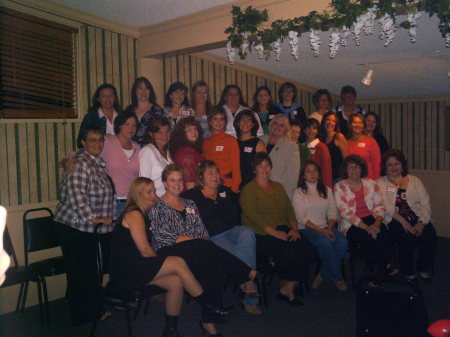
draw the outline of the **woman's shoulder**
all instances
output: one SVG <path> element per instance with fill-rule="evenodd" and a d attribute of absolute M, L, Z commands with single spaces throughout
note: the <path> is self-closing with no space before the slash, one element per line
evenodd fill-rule
<path fill-rule="evenodd" d="M 266 146 L 269 140 L 270 136 L 271 135 L 266 135 L 268 134 L 264 135 L 258 138 L 265 144 Z"/>

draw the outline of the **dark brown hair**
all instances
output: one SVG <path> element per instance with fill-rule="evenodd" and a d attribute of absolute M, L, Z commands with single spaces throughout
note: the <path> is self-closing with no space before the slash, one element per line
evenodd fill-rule
<path fill-rule="evenodd" d="M 252 159 L 252 168 L 254 172 L 256 168 L 256 167 L 262 163 L 262 162 L 267 161 L 270 165 L 272 169 L 273 167 L 273 165 L 270 156 L 265 152 L 257 152 Z"/>
<path fill-rule="evenodd" d="M 179 120 L 171 134 L 169 142 L 169 151 L 172 158 L 174 158 L 177 151 L 184 145 L 188 145 L 193 147 L 198 153 L 202 153 L 203 132 L 198 121 L 192 116 L 188 116 Z M 185 130 L 187 126 L 194 126 L 197 128 L 198 136 L 197 140 L 193 143 L 187 139 Z"/>
<path fill-rule="evenodd" d="M 325 95 L 328 99 L 329 103 L 329 107 L 331 107 L 332 103 L 332 100 L 330 92 L 326 89 L 318 89 L 313 95 L 312 100 L 314 105 L 318 110 L 319 99 L 320 101 L 320 96 Z"/>
<path fill-rule="evenodd" d="M 146 135 L 144 137 L 143 143 L 146 144 L 150 143 L 156 146 L 152 134 L 158 132 L 162 127 L 167 126 L 168 126 L 170 130 L 170 122 L 166 117 L 162 116 L 156 116 L 151 119 L 149 123 L 146 131 Z"/>
<path fill-rule="evenodd" d="M 204 175 L 206 170 L 210 168 L 216 168 L 219 170 L 218 166 L 217 165 L 214 161 L 209 160 L 205 160 L 198 165 L 196 171 L 196 178 L 195 185 L 196 187 L 200 187 L 203 183 L 203 181 Z"/>
<path fill-rule="evenodd" d="M 352 163 L 357 165 L 360 166 L 361 170 L 361 178 L 365 178 L 368 174 L 368 170 L 366 161 L 360 156 L 356 154 L 351 154 L 346 157 L 343 161 L 342 166 L 342 176 L 343 180 L 348 178 L 347 172 L 347 168 L 348 164 Z"/>
<path fill-rule="evenodd" d="M 402 167 L 402 176 L 406 176 L 409 172 L 408 168 L 408 164 L 405 156 L 401 150 L 395 149 L 391 149 L 387 151 L 382 155 L 381 168 L 381 172 L 379 173 L 383 176 L 387 175 L 386 164 L 387 160 L 392 157 L 393 157 L 401 163 Z"/>
<path fill-rule="evenodd" d="M 239 126 L 240 121 L 246 117 L 250 118 L 253 124 L 253 126 L 251 130 L 251 135 L 256 138 L 259 125 L 259 123 L 255 116 L 255 114 L 252 110 L 248 109 L 247 109 L 240 111 L 235 118 L 233 122 L 233 125 L 236 131 L 236 132 L 238 139 L 241 135 L 241 132 Z"/>
<path fill-rule="evenodd" d="M 161 175 L 163 183 L 164 182 L 166 182 L 169 175 L 174 172 L 179 172 L 183 177 L 183 169 L 176 165 L 176 164 L 170 163 L 172 164 L 168 164 L 163 170 Z"/>
<path fill-rule="evenodd" d="M 197 103 L 195 97 L 195 90 L 199 87 L 206 87 L 208 91 L 208 92 L 205 109 L 206 111 L 206 115 L 208 115 L 212 108 L 212 105 L 210 96 L 209 92 L 209 88 L 206 82 L 205 82 L 201 80 L 196 82 L 195 82 L 191 90 L 191 106 L 194 111 L 195 111 L 197 107 Z"/>
<path fill-rule="evenodd" d="M 334 111 L 329 111 L 323 115 L 322 120 L 320 124 L 319 131 L 319 139 L 324 143 L 326 143 L 327 136 L 327 132 L 325 127 L 325 123 L 327 118 L 332 115 L 335 116 L 335 126 L 334 131 L 336 132 L 340 132 L 339 117 L 338 117 L 336 112 Z"/>
<path fill-rule="evenodd" d="M 213 117 L 219 114 L 222 114 L 224 117 L 225 121 L 225 125 L 224 130 L 225 130 L 228 123 L 227 113 L 226 112 L 222 106 L 214 106 L 211 111 L 207 118 L 208 125 L 210 128 L 211 130 L 210 123 Z"/>
<path fill-rule="evenodd" d="M 327 188 L 323 183 L 320 167 L 316 162 L 312 160 L 308 160 L 305 164 L 301 171 L 298 186 L 305 193 L 307 193 L 308 189 L 308 187 L 305 178 L 305 172 L 308 165 L 311 165 L 315 167 L 318 172 L 319 176 L 318 182 L 317 185 L 317 191 L 320 197 L 324 199 L 327 199 L 328 192 Z"/>

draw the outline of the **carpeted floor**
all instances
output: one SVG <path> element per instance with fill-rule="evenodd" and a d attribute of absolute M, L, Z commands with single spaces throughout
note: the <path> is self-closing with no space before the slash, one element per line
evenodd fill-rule
<path fill-rule="evenodd" d="M 275 297 L 276 289 L 276 279 L 269 288 L 269 308 L 263 308 L 263 315 L 258 317 L 246 314 L 241 308 L 236 294 L 228 291 L 226 295 L 226 301 L 234 304 L 236 308 L 230 315 L 226 323 L 218 325 L 220 330 L 226 337 L 347 337 L 355 336 L 355 290 L 344 293 L 337 291 L 333 283 L 326 281 L 319 290 L 312 290 L 304 298 L 304 307 L 294 308 L 283 302 L 278 301 Z M 71 327 L 65 300 L 58 300 L 50 303 L 51 317 L 52 321 L 50 327 L 40 327 L 38 307 L 27 308 L 24 314 L 11 313 L 0 316 L 0 336 L 11 337 L 15 336 L 32 337 L 83 337 L 89 334 L 90 326 L 76 327 Z M 421 284 L 431 322 L 443 318 L 450 318 L 450 239 L 440 239 L 435 262 L 435 276 L 431 284 Z M 133 326 L 134 337 L 153 337 L 160 336 L 164 323 L 164 310 L 163 303 L 156 301 L 151 301 L 149 315 L 140 314 Z M 198 323 L 200 316 L 200 311 L 197 303 L 191 302 L 183 307 L 179 325 L 179 331 L 183 337 L 197 337 L 201 335 Z M 95 337 L 119 337 L 126 336 L 125 320 L 123 312 L 114 311 L 112 318 L 99 324 Z M 362 263 L 357 263 L 356 268 L 356 275 L 362 275 Z"/>

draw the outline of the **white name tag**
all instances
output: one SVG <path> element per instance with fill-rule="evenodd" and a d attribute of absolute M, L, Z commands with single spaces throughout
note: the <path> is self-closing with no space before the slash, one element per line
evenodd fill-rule
<path fill-rule="evenodd" d="M 315 154 L 315 149 L 310 149 L 310 153 L 313 154 Z"/>
<path fill-rule="evenodd" d="M 251 153 L 253 149 L 252 147 L 244 147 L 244 152 L 249 153 Z"/>
<path fill-rule="evenodd" d="M 186 208 L 186 212 L 189 214 L 195 214 L 195 209 L 187 207 Z"/>
<path fill-rule="evenodd" d="M 225 198 L 226 198 L 226 192 L 224 191 L 225 192 L 220 192 L 219 195 L 220 197 Z"/>
<path fill-rule="evenodd" d="M 216 151 L 223 151 L 224 147 L 225 146 L 216 146 Z"/>
<path fill-rule="evenodd" d="M 202 118 L 203 120 L 207 120 L 207 116 L 205 115 L 203 115 Z"/>
<path fill-rule="evenodd" d="M 295 109 L 293 112 L 294 115 L 297 115 L 298 113 L 297 109 L 296 111 Z"/>
<path fill-rule="evenodd" d="M 364 148 L 366 145 L 365 143 L 358 143 L 358 147 Z"/>
<path fill-rule="evenodd" d="M 186 110 L 183 110 L 181 113 L 182 116 L 190 116 L 190 111 Z"/>
<path fill-rule="evenodd" d="M 389 187 L 387 188 L 388 192 L 392 192 L 395 193 L 396 192 L 396 188 L 394 187 Z"/>
<path fill-rule="evenodd" d="M 274 115 L 269 115 L 268 119 L 271 120 L 276 116 Z"/>

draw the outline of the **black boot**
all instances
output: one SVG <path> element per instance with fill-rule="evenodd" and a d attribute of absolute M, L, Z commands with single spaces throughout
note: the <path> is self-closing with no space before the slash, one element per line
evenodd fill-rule
<path fill-rule="evenodd" d="M 180 336 L 177 329 L 178 316 L 171 316 L 166 314 L 166 325 L 163 331 L 162 337 L 180 337 Z"/>
<path fill-rule="evenodd" d="M 224 309 L 226 308 L 221 308 L 212 303 L 211 302 L 205 293 L 204 291 L 202 294 L 196 297 L 192 297 L 201 305 L 203 317 L 204 316 L 210 317 L 212 316 L 221 317 L 229 314 L 230 310 Z"/>

